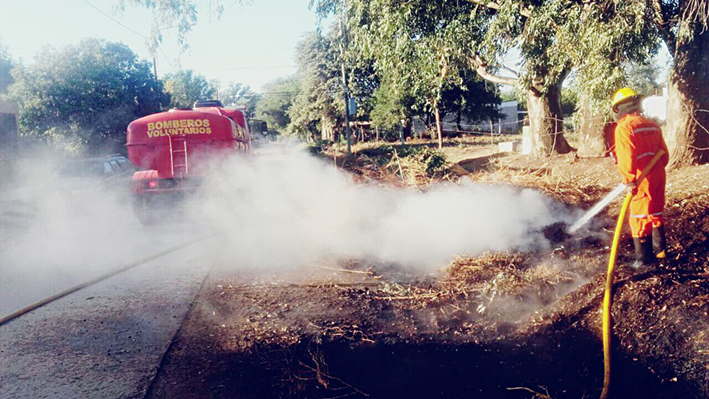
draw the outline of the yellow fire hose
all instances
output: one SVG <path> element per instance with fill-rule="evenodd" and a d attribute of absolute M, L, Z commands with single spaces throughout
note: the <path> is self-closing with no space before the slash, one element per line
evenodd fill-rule
<path fill-rule="evenodd" d="M 610 393 L 611 373 L 611 338 L 612 322 L 611 318 L 612 296 L 613 276 L 617 254 L 618 246 L 627 211 L 633 195 L 629 193 L 626 196 L 621 208 L 616 227 L 610 252 L 603 306 L 603 320 L 602 318 L 603 334 L 604 370 L 604 378 L 603 389 L 600 398 L 607 399 Z M 661 149 L 643 170 L 640 176 L 636 181 L 636 186 L 639 186 L 649 172 L 659 160 L 665 152 Z"/>

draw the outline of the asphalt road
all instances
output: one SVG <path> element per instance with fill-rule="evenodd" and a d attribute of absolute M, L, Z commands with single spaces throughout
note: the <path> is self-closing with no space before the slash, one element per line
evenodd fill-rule
<path fill-rule="evenodd" d="M 218 237 L 149 262 L 31 312 L 0 327 L 0 398 L 142 398 L 149 386 L 169 345 L 217 255 Z"/>
<path fill-rule="evenodd" d="M 0 398 L 142 398 L 159 368 L 162 357 L 168 348 L 202 283 L 218 259 L 222 243 L 219 236 L 151 261 L 58 300 L 0 326 Z M 0 317 L 6 316 L 35 302 L 181 243 L 187 243 L 211 233 L 189 223 L 178 223 L 147 227 L 141 226 L 125 202 L 99 193 L 83 197 L 59 195 L 39 181 L 32 186 L 32 201 L 0 197 Z M 259 149 L 256 155 L 268 161 L 280 160 L 289 151 L 288 146 L 278 142 Z"/>

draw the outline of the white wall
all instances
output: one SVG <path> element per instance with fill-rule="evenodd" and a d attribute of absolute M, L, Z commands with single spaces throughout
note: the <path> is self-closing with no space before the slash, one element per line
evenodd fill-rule
<path fill-rule="evenodd" d="M 662 95 L 656 96 L 651 96 L 647 97 L 642 100 L 642 106 L 644 115 L 651 118 L 655 118 L 663 122 L 666 120 L 667 114 L 667 110 L 668 98 L 667 89 L 664 87 Z"/>

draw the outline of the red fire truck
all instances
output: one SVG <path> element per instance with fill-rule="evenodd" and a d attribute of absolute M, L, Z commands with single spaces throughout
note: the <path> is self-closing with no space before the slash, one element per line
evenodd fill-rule
<path fill-rule="evenodd" d="M 161 211 L 169 211 L 187 194 L 196 190 L 200 185 L 207 168 L 216 159 L 238 153 L 251 154 L 251 141 L 245 117 L 241 111 L 215 107 L 188 109 L 176 109 L 147 116 L 133 121 L 127 128 L 127 147 L 129 160 L 139 169 L 132 177 L 133 208 L 141 223 L 148 224 L 156 222 Z"/>

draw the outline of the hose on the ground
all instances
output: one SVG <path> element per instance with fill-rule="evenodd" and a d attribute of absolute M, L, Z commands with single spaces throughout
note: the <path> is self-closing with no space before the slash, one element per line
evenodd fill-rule
<path fill-rule="evenodd" d="M 611 373 L 611 343 L 612 321 L 611 317 L 612 299 L 613 277 L 617 255 L 617 251 L 621 234 L 624 224 L 627 211 L 633 195 L 628 193 L 623 202 L 617 223 L 610 252 L 603 306 L 602 322 L 603 330 L 602 336 L 603 342 L 604 364 L 604 380 L 602 392 L 600 398 L 607 399 L 610 393 Z M 643 170 L 640 176 L 635 183 L 637 187 L 665 152 L 661 149 Z"/>
<path fill-rule="evenodd" d="M 601 399 L 607 399 L 609 394 L 611 370 L 611 315 L 613 276 L 619 240 L 624 223 L 625 216 L 630 202 L 632 198 L 632 194 L 627 194 L 625 198 L 618 218 L 610 254 L 603 305 L 603 341 L 604 363 L 604 378 L 603 389 L 601 395 Z"/>

